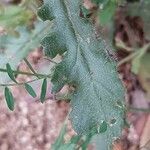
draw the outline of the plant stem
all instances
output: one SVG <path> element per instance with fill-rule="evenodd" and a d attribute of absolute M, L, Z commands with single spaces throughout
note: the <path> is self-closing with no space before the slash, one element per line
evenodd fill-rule
<path fill-rule="evenodd" d="M 27 81 L 27 82 L 21 82 L 21 83 L 17 83 L 17 84 L 0 84 L 0 86 L 6 87 L 5 86 L 20 86 L 20 85 L 24 85 L 25 83 L 30 83 L 41 79 L 34 79 L 35 80 Z M 41 78 L 42 79 L 42 78 Z"/>
<path fill-rule="evenodd" d="M 131 60 L 137 56 L 138 56 L 139 52 L 140 51 L 137 51 L 133 53 L 123 59 L 119 62 L 117 66 L 118 66 L 118 67 L 127 62 Z"/>
<path fill-rule="evenodd" d="M 132 53 L 128 56 L 120 61 L 117 66 L 118 66 L 118 67 L 127 62 L 138 56 L 140 53 L 141 55 L 141 51 L 142 51 L 144 55 L 150 46 L 150 43 L 149 43 L 147 44 L 144 46 L 142 46 L 144 47 L 139 49 L 139 50 Z"/>
<path fill-rule="evenodd" d="M 14 72 L 12 73 L 26 75 L 31 76 L 35 76 L 41 78 L 50 78 L 52 76 L 50 75 L 41 74 L 37 73 L 35 74 L 33 73 L 20 71 L 12 70 Z M 7 74 L 7 70 L 6 69 L 0 68 L 0 72 L 6 72 Z"/>

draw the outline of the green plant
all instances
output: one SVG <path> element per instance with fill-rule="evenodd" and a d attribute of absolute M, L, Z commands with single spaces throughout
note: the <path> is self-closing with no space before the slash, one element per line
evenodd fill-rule
<path fill-rule="evenodd" d="M 51 80 L 53 84 L 52 92 L 57 93 L 66 83 L 76 88 L 71 97 L 71 101 L 72 109 L 70 116 L 74 128 L 76 132 L 80 135 L 85 135 L 89 133 L 93 128 L 97 128 L 98 133 L 100 128 L 106 128 L 105 133 L 102 134 L 104 143 L 108 148 L 112 142 L 114 137 L 118 137 L 121 131 L 121 127 L 123 124 L 123 110 L 118 107 L 118 103 L 123 103 L 124 96 L 124 92 L 116 71 L 115 64 L 108 55 L 107 52 L 108 48 L 105 43 L 101 38 L 97 39 L 92 26 L 90 22 L 79 17 L 81 1 L 69 1 L 51 0 L 49 1 L 45 1 L 44 5 L 41 8 L 38 13 L 43 20 L 50 20 L 54 18 L 54 22 L 53 29 L 51 29 L 49 34 L 43 39 L 42 44 L 45 50 L 45 54 L 51 58 L 53 58 L 58 54 L 64 53 L 62 62 L 56 66 Z M 111 122 L 115 119 L 114 123 Z"/>
<path fill-rule="evenodd" d="M 109 54 L 111 47 L 102 39 L 101 35 L 97 36 L 95 33 L 94 26 L 90 20 L 86 16 L 90 15 L 88 10 L 84 8 L 81 0 L 44 0 L 44 4 L 39 9 L 38 14 L 44 22 L 37 20 L 34 23 L 34 29 L 25 26 L 31 18 L 33 10 L 24 6 L 29 6 L 28 1 L 26 1 L 19 7 L 11 7 L 11 9 L 15 9 L 14 14 L 14 18 L 10 23 L 7 19 L 7 16 L 13 17 L 11 13 L 7 12 L 4 16 L 0 16 L 0 25 L 7 28 L 9 34 L 0 36 L 0 48 L 5 51 L 5 55 L 0 55 L 2 62 L 0 63 L 1 81 L 6 82 L 5 84 L 0 84 L 0 86 L 5 87 L 5 96 L 8 107 L 10 110 L 14 110 L 14 98 L 8 86 L 18 86 L 23 85 L 26 90 L 32 97 L 36 97 L 36 93 L 29 83 L 33 82 L 37 80 L 42 80 L 40 100 L 42 104 L 44 102 L 47 90 L 48 79 L 50 79 L 53 84 L 52 93 L 57 94 L 66 84 L 75 89 L 69 95 L 72 110 L 69 114 L 66 119 L 70 118 L 74 129 L 79 134 L 72 137 L 68 143 L 64 142 L 64 136 L 66 132 L 66 121 L 64 124 L 60 135 L 51 148 L 55 150 L 68 150 L 81 149 L 85 150 L 93 137 L 98 139 L 101 144 L 103 145 L 102 150 L 106 150 L 111 149 L 113 141 L 120 136 L 122 128 L 124 124 L 124 111 L 126 111 L 124 104 L 124 89 L 117 72 L 115 61 L 111 58 Z M 41 74 L 34 70 L 29 61 L 25 58 L 30 51 L 39 45 L 41 39 L 43 39 L 41 43 L 44 49 L 45 54 L 50 61 L 54 63 L 55 67 L 51 70 L 49 74 Z M 126 0 L 92 0 L 98 7 L 97 13 L 99 17 L 101 25 L 104 26 L 113 18 L 118 5 L 122 4 Z M 138 73 L 145 54 L 148 50 L 150 44 L 147 44 L 118 63 L 121 65 L 133 59 L 132 65 L 134 73 Z M 23 59 L 32 72 L 23 72 L 16 70 L 18 63 Z M 18 82 L 15 77 L 18 74 L 33 76 L 33 80 L 23 83 Z M 59 64 L 52 60 L 57 56 L 57 55 L 61 55 L 63 59 Z M 21 21 L 16 24 L 14 20 L 19 17 Z M 121 43 L 121 47 L 126 47 L 125 43 Z M 6 84 L 11 79 L 14 83 Z M 8 76 L 3 76 L 4 72 L 8 74 Z M 17 13 L 23 10 L 26 13 Z M 83 13 L 83 18 L 80 17 L 80 13 Z M 28 17 L 23 16 L 29 13 Z M 17 57 L 14 57 L 16 53 L 18 53 Z M 9 53 L 11 56 L 7 57 Z"/>

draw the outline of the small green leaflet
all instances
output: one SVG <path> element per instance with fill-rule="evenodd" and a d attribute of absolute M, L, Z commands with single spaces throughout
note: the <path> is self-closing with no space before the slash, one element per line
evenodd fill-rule
<path fill-rule="evenodd" d="M 43 81 L 42 85 L 40 99 L 42 104 L 45 100 L 45 99 L 47 88 L 47 81 L 46 77 Z"/>
<path fill-rule="evenodd" d="M 35 92 L 31 86 L 29 84 L 25 83 L 24 85 L 27 92 L 34 98 L 37 96 Z"/>
<path fill-rule="evenodd" d="M 13 71 L 9 63 L 7 63 L 6 66 L 7 72 L 9 77 L 16 83 L 17 83 L 16 79 L 15 79 Z"/>
<path fill-rule="evenodd" d="M 5 96 L 8 108 L 12 111 L 14 110 L 14 99 L 12 94 L 8 87 L 5 87 Z"/>
<path fill-rule="evenodd" d="M 114 15 L 116 8 L 117 4 L 116 6 L 117 3 L 115 1 L 109 0 L 106 5 L 105 5 L 103 9 L 100 10 L 99 14 L 100 24 L 104 26 L 105 25 L 108 23 L 109 23 L 109 22 L 112 18 Z"/>

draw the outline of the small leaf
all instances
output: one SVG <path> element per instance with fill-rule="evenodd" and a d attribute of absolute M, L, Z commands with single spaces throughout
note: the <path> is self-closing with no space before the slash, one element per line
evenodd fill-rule
<path fill-rule="evenodd" d="M 17 83 L 17 82 L 14 76 L 13 70 L 11 68 L 10 64 L 8 62 L 6 65 L 7 72 L 9 77 L 16 83 Z"/>
<path fill-rule="evenodd" d="M 99 18 L 100 20 L 101 25 L 103 25 L 103 26 L 107 24 L 108 22 L 109 24 L 109 22 L 112 18 L 114 15 L 116 8 L 116 2 L 110 1 L 106 4 L 106 5 L 100 12 Z"/>
<path fill-rule="evenodd" d="M 29 84 L 25 83 L 25 88 L 30 95 L 34 98 L 37 96 L 35 92 L 31 86 Z"/>
<path fill-rule="evenodd" d="M 107 124 L 104 120 L 100 125 L 99 132 L 102 133 L 106 132 L 107 130 Z"/>
<path fill-rule="evenodd" d="M 8 87 L 5 87 L 5 96 L 8 108 L 12 111 L 14 110 L 14 99 L 12 94 Z"/>
<path fill-rule="evenodd" d="M 46 77 L 43 81 L 42 87 L 41 90 L 41 94 L 40 99 L 42 103 L 45 101 L 46 92 L 47 88 L 47 82 Z"/>

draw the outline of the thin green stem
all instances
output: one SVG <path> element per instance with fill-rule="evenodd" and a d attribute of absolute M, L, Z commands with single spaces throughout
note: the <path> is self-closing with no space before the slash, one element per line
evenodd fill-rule
<path fill-rule="evenodd" d="M 118 66 L 118 67 L 127 62 L 131 60 L 137 56 L 138 56 L 139 52 L 138 50 L 137 52 L 135 52 L 126 57 L 119 62 L 117 66 Z"/>
<path fill-rule="evenodd" d="M 40 73 L 35 74 L 33 73 L 20 71 L 12 70 L 14 72 L 12 73 L 26 75 L 31 76 L 35 76 L 41 78 L 51 78 L 51 75 L 40 74 Z M 7 74 L 7 70 L 2 68 L 0 68 L 0 72 L 6 72 Z"/>
<path fill-rule="evenodd" d="M 30 81 L 27 81 L 27 82 L 21 82 L 21 83 L 17 83 L 17 84 L 0 84 L 0 86 L 6 87 L 5 86 L 21 86 L 21 85 L 24 85 L 25 83 L 31 83 L 35 81 L 40 80 L 40 79 L 35 79 Z M 41 78 L 42 79 L 42 78 Z"/>
<path fill-rule="evenodd" d="M 139 49 L 141 50 L 136 51 L 125 58 L 121 60 L 118 64 L 118 67 L 127 62 L 140 55 L 142 50 L 143 53 L 144 55 L 150 46 L 150 43 L 149 43 L 147 44 L 142 48 Z"/>

